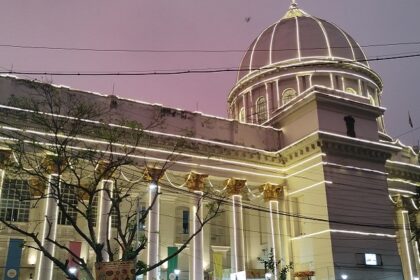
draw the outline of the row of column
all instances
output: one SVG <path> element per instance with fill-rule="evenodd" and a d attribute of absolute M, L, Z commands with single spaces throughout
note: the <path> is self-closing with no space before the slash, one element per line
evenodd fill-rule
<path fill-rule="evenodd" d="M 232 178 L 225 181 L 226 191 L 232 203 L 232 233 L 231 240 L 233 240 L 231 247 L 232 253 L 232 272 L 236 275 L 245 277 L 246 261 L 242 201 L 242 195 L 246 181 Z M 199 231 L 192 241 L 192 252 L 193 256 L 192 273 L 193 279 L 204 279 L 203 258 L 203 230 L 202 232 L 204 181 L 209 175 L 191 172 L 188 176 L 186 182 L 189 191 L 193 193 L 191 209 L 192 215 L 192 226 L 193 234 Z M 153 168 L 147 168 L 145 172 L 145 178 L 149 183 L 149 197 L 148 232 L 147 261 L 149 266 L 159 263 L 159 227 L 160 205 L 159 193 L 160 193 L 159 181 L 163 174 L 164 170 Z M 59 211 L 55 194 L 61 187 L 60 173 L 51 166 L 48 184 L 43 192 L 46 196 L 44 207 L 44 218 L 41 235 L 42 244 L 48 255 L 55 256 L 55 244 L 49 240 L 56 241 L 58 215 Z M 109 261 L 107 242 L 110 237 L 111 217 L 110 213 L 112 205 L 111 198 L 113 186 L 113 181 L 106 178 L 101 182 L 98 202 L 97 223 L 97 242 L 103 244 L 102 257 L 104 262 Z M 265 200 L 269 205 L 269 211 L 271 237 L 270 244 L 273 249 L 274 261 L 277 262 L 280 251 L 280 223 L 278 215 L 279 207 L 278 201 L 282 192 L 282 187 L 278 185 L 266 184 L 260 187 Z M 53 262 L 40 251 L 35 276 L 35 280 L 53 280 Z M 147 273 L 147 280 L 153 280 L 160 279 L 158 266 Z M 5 172 L 0 169 L 1 174 Z"/>

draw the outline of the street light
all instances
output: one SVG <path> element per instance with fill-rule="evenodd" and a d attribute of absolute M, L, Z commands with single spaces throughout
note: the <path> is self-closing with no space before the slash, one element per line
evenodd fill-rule
<path fill-rule="evenodd" d="M 179 278 L 179 275 L 181 271 L 179 270 L 181 269 L 175 269 L 174 272 L 176 276 L 176 280 L 180 279 Z"/>
<path fill-rule="evenodd" d="M 268 273 L 270 272 L 266 273 L 265 274 L 265 278 L 266 280 L 270 280 L 272 276 L 272 273 Z"/>

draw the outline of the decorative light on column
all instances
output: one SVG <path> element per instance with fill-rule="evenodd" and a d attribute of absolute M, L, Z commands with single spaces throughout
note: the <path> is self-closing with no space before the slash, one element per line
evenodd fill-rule
<path fill-rule="evenodd" d="M 112 219 L 111 215 L 112 205 L 112 196 L 114 185 L 112 178 L 113 169 L 109 167 L 109 161 L 99 161 L 95 169 L 96 175 L 104 178 L 100 183 L 100 189 L 98 201 L 97 224 L 97 242 L 104 245 L 101 252 L 102 256 L 103 262 L 109 262 L 108 244 L 107 240 L 109 240 L 111 233 L 111 229 Z"/>
<path fill-rule="evenodd" d="M 263 194 L 264 200 L 269 203 L 270 226 L 271 238 L 271 245 L 273 250 L 274 268 L 274 279 L 277 280 L 278 271 L 277 262 L 279 258 L 280 248 L 281 244 L 280 239 L 280 221 L 278 216 L 279 208 L 279 200 L 283 195 L 283 187 L 279 185 L 270 183 L 263 184 L 259 189 Z"/>
<path fill-rule="evenodd" d="M 159 217 L 160 213 L 159 192 L 159 182 L 160 178 L 164 175 L 164 170 L 158 168 L 146 167 L 144 174 L 144 178 L 149 184 L 149 202 L 148 225 L 148 235 L 147 256 L 148 264 L 149 266 L 155 264 L 159 261 Z M 147 273 L 147 280 L 153 280 L 160 279 L 159 274 L 159 269 L 155 268 Z"/>
<path fill-rule="evenodd" d="M 55 244 L 45 238 L 48 238 L 55 241 L 57 232 L 57 222 L 59 210 L 58 208 L 56 194 L 57 190 L 61 187 L 60 177 L 58 168 L 59 164 L 55 156 L 47 155 L 42 162 L 42 166 L 49 175 L 48 185 L 45 191 L 45 184 L 38 179 L 40 178 L 35 178 L 31 183 L 35 182 L 34 186 L 36 191 L 33 193 L 39 192 L 39 195 L 44 195 L 45 206 L 43 228 L 41 235 L 41 240 L 43 248 L 50 254 L 53 256 L 55 255 Z M 49 259 L 40 251 L 39 254 L 40 255 L 36 273 L 36 280 L 53 280 L 53 262 Z"/>
<path fill-rule="evenodd" d="M 410 223 L 409 219 L 408 212 L 405 208 L 404 198 L 400 195 L 397 196 L 397 220 L 399 227 L 399 235 L 401 239 L 403 255 L 402 256 L 403 269 L 404 275 L 410 279 L 414 279 L 418 278 L 415 264 L 414 251 L 414 247 L 411 238 L 411 234 Z"/>
<path fill-rule="evenodd" d="M 233 235 L 234 242 L 233 243 L 234 262 L 233 266 L 233 272 L 236 273 L 241 272 L 245 273 L 245 248 L 244 239 L 243 224 L 242 201 L 242 192 L 245 186 L 246 180 L 242 179 L 231 178 L 225 181 L 225 185 L 228 195 L 231 196 L 232 201 L 232 205 Z"/>
<path fill-rule="evenodd" d="M 193 218 L 192 225 L 193 229 L 192 234 L 193 234 L 200 230 L 200 232 L 194 237 L 193 242 L 193 256 L 192 254 L 193 262 L 192 268 L 193 270 L 193 280 L 199 280 L 204 279 L 203 256 L 203 229 L 199 229 L 203 226 L 201 225 L 203 214 L 203 203 L 202 199 L 204 188 L 204 179 L 209 176 L 206 174 L 199 174 L 194 172 L 190 172 L 187 177 L 186 181 L 186 185 L 190 191 L 194 193 L 193 204 L 191 208 L 191 215 Z"/>

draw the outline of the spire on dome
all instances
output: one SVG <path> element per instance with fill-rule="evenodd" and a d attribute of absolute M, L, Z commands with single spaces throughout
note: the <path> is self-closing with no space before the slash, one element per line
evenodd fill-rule
<path fill-rule="evenodd" d="M 292 0 L 292 2 L 290 6 L 288 11 L 287 12 L 283 17 L 282 19 L 284 19 L 296 17 L 307 16 L 308 14 L 299 8 L 297 2 L 296 4 L 296 0 Z"/>

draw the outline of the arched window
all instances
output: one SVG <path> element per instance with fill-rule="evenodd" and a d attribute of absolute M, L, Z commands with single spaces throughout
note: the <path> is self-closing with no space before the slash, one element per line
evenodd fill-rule
<path fill-rule="evenodd" d="M 261 97 L 257 99 L 256 104 L 256 110 L 258 123 L 260 123 L 260 124 L 266 121 L 267 119 L 267 103 L 265 98 L 263 97 Z"/>
<path fill-rule="evenodd" d="M 371 94 L 369 92 L 368 95 L 371 105 L 376 106 L 375 100 Z"/>
<path fill-rule="evenodd" d="M 291 88 L 287 88 L 289 89 L 285 89 L 282 94 L 282 105 L 284 105 L 288 103 L 294 98 L 297 96 L 297 92 L 293 89 Z"/>
<path fill-rule="evenodd" d="M 355 94 L 356 96 L 357 92 L 355 89 L 354 89 L 350 87 L 347 87 L 345 90 L 345 92 L 351 94 Z"/>
<path fill-rule="evenodd" d="M 244 123 L 246 122 L 245 112 L 245 108 L 243 107 L 242 107 L 239 112 L 239 122 Z"/>

